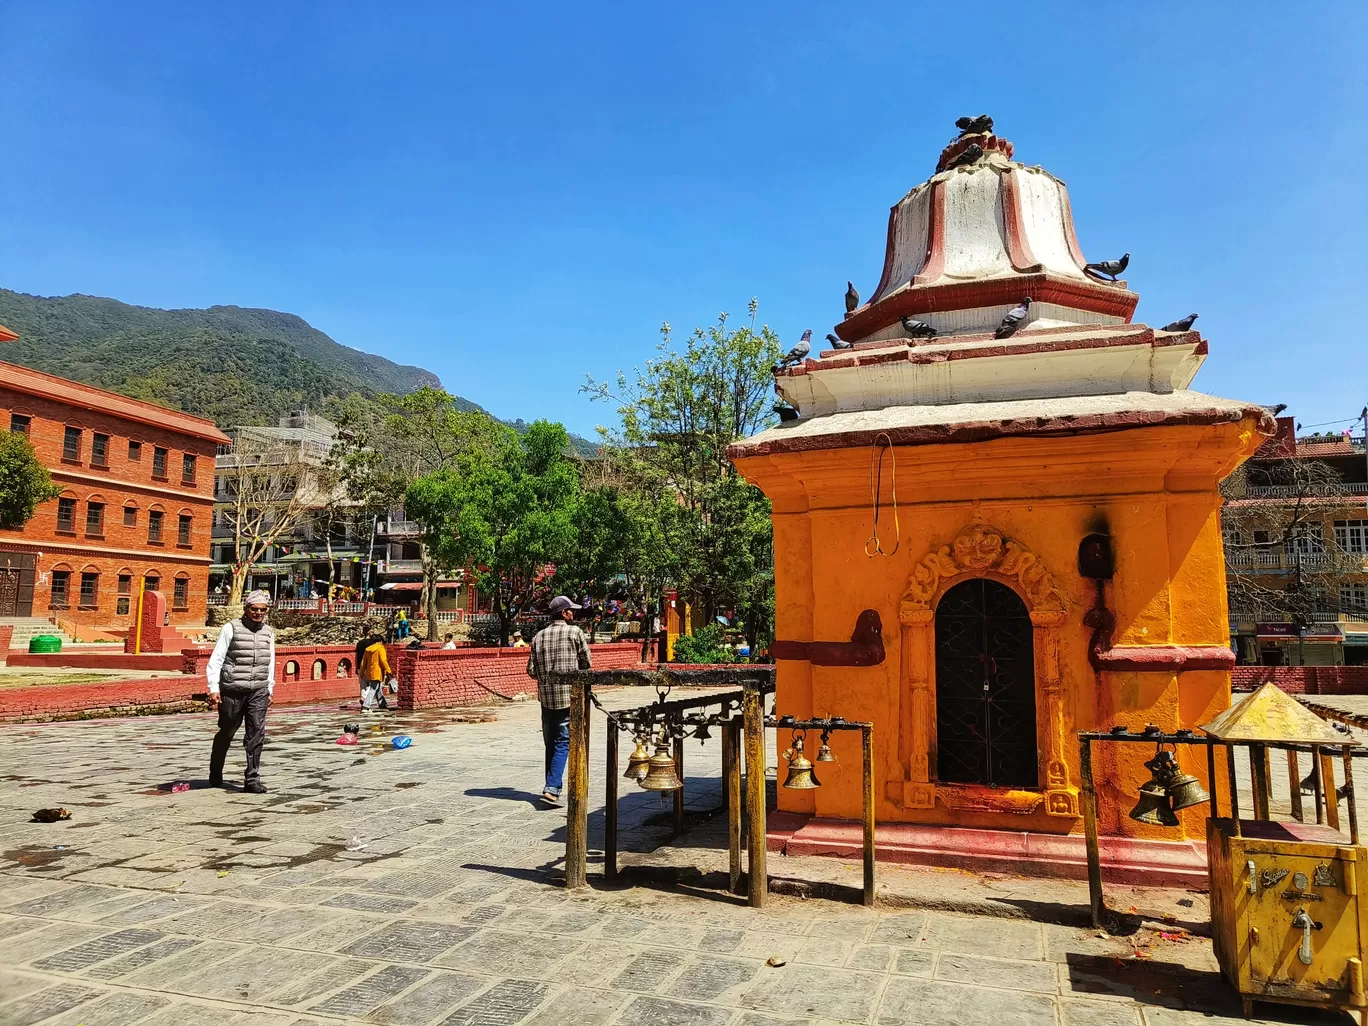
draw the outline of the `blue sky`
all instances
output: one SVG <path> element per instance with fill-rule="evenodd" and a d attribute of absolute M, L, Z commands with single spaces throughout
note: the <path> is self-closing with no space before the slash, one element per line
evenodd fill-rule
<path fill-rule="evenodd" d="M 1081 244 L 1090 260 L 1133 253 L 1127 277 L 1142 299 L 1136 318 L 1159 325 L 1196 309 L 1213 352 L 1194 387 L 1235 398 L 1288 403 L 1305 426 L 1355 415 L 1368 399 L 1364 269 L 1368 4 L 761 3 L 620 4 L 68 3 L 3 0 L 0 20 L 0 286 L 46 295 L 84 292 L 162 308 L 230 304 L 294 311 L 342 343 L 435 370 L 448 388 L 506 417 L 551 417 L 584 434 L 612 414 L 576 392 L 586 372 L 602 377 L 645 360 L 664 320 L 685 331 L 725 310 L 742 319 L 750 296 L 785 340 L 812 326 L 819 337 L 840 318 L 846 278 L 869 294 L 881 269 L 888 206 L 929 175 L 958 115 L 990 112 L 1022 161 L 1047 167 L 1069 185 Z"/>

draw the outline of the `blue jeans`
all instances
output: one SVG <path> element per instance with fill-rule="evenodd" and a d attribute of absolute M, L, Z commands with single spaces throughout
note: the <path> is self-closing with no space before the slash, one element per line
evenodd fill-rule
<path fill-rule="evenodd" d="M 544 792 L 558 796 L 561 792 L 565 770 L 568 759 L 570 709 L 550 709 L 543 707 L 541 711 L 542 729 L 545 751 L 545 781 Z"/>

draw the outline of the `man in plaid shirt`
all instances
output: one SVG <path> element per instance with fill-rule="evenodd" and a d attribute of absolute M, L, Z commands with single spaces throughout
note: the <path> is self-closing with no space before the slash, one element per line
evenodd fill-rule
<path fill-rule="evenodd" d="M 550 682 L 549 674 L 589 669 L 591 665 L 590 652 L 583 632 L 573 624 L 574 611 L 581 608 L 565 596 L 556 596 L 549 606 L 553 621 L 532 639 L 526 674 L 537 679 L 545 753 L 545 783 L 542 800 L 552 805 L 559 805 L 569 746 L 570 690 L 568 686 Z"/>

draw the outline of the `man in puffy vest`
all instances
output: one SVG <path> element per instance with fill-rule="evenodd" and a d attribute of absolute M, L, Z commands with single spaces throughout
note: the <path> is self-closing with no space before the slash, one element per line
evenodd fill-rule
<path fill-rule="evenodd" d="M 218 730 L 213 740 L 210 769 L 210 786 L 222 786 L 225 759 L 237 730 L 245 721 L 244 744 L 246 763 L 244 791 L 264 794 L 267 790 L 260 778 L 260 758 L 264 743 L 266 712 L 273 694 L 275 653 L 274 630 L 265 623 L 272 599 L 265 591 L 255 590 L 246 597 L 243 617 L 224 625 L 208 664 L 207 677 L 210 707 L 218 710 Z"/>

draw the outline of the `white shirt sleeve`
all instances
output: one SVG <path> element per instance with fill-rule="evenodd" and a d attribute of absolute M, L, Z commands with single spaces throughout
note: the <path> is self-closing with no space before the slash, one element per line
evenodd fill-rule
<path fill-rule="evenodd" d="M 220 690 L 220 677 L 232 636 L 232 622 L 230 621 L 222 629 L 208 663 L 206 672 L 209 694 L 218 694 Z"/>
<path fill-rule="evenodd" d="M 275 640 L 274 631 L 272 631 L 269 650 L 269 660 L 267 673 L 268 695 L 273 696 L 275 680 L 274 672 L 275 670 Z"/>

